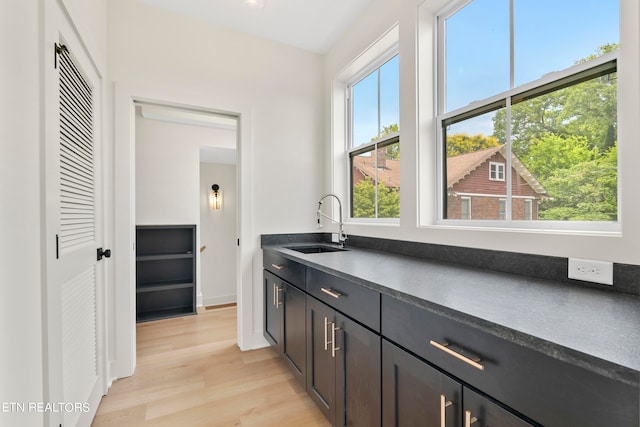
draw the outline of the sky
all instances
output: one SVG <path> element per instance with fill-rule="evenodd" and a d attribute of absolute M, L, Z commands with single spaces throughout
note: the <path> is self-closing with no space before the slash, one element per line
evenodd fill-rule
<path fill-rule="evenodd" d="M 393 124 L 399 124 L 399 56 L 397 55 L 380 67 L 380 71 L 372 73 L 353 86 L 353 106 L 354 124 L 353 135 L 354 147 L 370 142 L 384 127 Z M 380 109 L 380 120 L 378 120 L 378 105 Z M 378 93 L 378 78 L 380 83 Z M 378 103 L 378 95 L 380 100 Z"/>
<path fill-rule="evenodd" d="M 615 0 L 514 0 L 514 87 L 533 81 L 550 72 L 562 70 L 574 64 L 577 60 L 596 53 L 597 47 L 609 43 L 619 43 L 619 2 Z M 509 0 L 474 0 L 446 21 L 447 41 L 447 90 L 447 112 L 510 89 Z M 489 114 L 470 124 L 486 134 L 492 134 Z M 466 133 L 477 133 L 471 129 Z"/>
<path fill-rule="evenodd" d="M 600 45 L 619 42 L 619 0 L 514 0 L 514 87 L 540 78 L 545 74 L 567 68 L 580 59 L 593 54 Z M 462 107 L 470 103 L 510 89 L 509 0 L 473 0 L 447 20 L 447 111 Z M 399 122 L 399 55 L 380 67 L 380 73 L 373 73 L 354 85 L 353 104 L 354 124 L 353 135 L 354 147 L 370 142 L 384 126 Z M 459 132 L 492 134 L 491 119 L 494 114 L 487 114 L 475 120 L 470 120 L 457 126 Z M 378 76 L 380 80 L 380 89 L 378 93 Z M 380 110 L 380 123 L 378 119 L 378 106 Z"/>

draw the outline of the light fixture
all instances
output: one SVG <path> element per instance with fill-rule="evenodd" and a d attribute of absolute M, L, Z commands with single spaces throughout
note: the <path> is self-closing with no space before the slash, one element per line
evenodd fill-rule
<path fill-rule="evenodd" d="M 213 184 L 211 188 L 211 191 L 209 197 L 210 206 L 212 210 L 220 210 L 222 207 L 222 195 L 220 190 L 220 186 L 217 184 Z"/>
<path fill-rule="evenodd" d="M 257 9 L 263 8 L 265 5 L 265 0 L 243 0 L 243 5 L 248 8 L 252 8 Z"/>

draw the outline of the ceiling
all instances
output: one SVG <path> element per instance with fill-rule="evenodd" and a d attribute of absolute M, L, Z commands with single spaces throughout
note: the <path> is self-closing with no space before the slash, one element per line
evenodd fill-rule
<path fill-rule="evenodd" d="M 247 6 L 244 0 L 138 0 L 144 3 L 177 13 L 203 20 L 225 27 L 317 53 L 325 53 L 338 39 L 355 19 L 361 15 L 365 9 L 374 0 L 253 0 L 253 2 L 263 3 L 263 6 Z"/>

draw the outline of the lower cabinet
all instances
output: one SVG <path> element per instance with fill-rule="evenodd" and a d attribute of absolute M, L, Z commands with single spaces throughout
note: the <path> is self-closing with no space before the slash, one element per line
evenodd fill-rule
<path fill-rule="evenodd" d="M 415 426 L 419 425 L 449 427 L 523 427 L 531 425 L 488 399 L 464 386 L 460 383 L 402 349 L 383 339 L 382 348 L 382 382 L 383 426 Z"/>
<path fill-rule="evenodd" d="M 307 295 L 307 390 L 312 399 L 334 426 L 354 426 L 373 427 L 381 425 L 381 384 L 380 375 L 381 339 L 379 335 L 371 331 L 312 297 Z"/>
<path fill-rule="evenodd" d="M 294 375 L 305 388 L 306 376 L 306 328 L 305 324 L 306 312 L 306 300 L 305 293 L 294 286 L 265 270 L 264 275 L 264 297 L 265 301 L 264 308 L 264 336 L 285 360 Z"/>

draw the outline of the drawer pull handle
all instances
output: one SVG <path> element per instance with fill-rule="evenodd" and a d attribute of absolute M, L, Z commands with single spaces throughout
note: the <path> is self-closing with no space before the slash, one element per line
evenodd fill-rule
<path fill-rule="evenodd" d="M 441 419 L 440 423 L 441 427 L 446 427 L 446 411 L 445 413 L 446 408 L 452 405 L 452 401 L 447 401 L 445 395 L 441 393 L 440 398 L 440 419 Z"/>
<path fill-rule="evenodd" d="M 324 350 L 327 351 L 329 342 L 328 339 L 328 334 L 327 329 L 329 325 L 332 322 L 329 322 L 327 317 L 324 317 Z"/>
<path fill-rule="evenodd" d="M 337 299 L 341 297 L 342 295 L 341 293 L 333 290 L 329 288 L 330 289 L 324 288 L 319 289 L 326 294 L 330 295 L 332 297 Z"/>
<path fill-rule="evenodd" d="M 471 427 L 471 423 L 472 424 L 478 421 L 479 420 L 475 417 L 471 417 L 471 411 L 467 410 L 465 412 L 465 422 L 464 426 L 467 427 Z"/>
<path fill-rule="evenodd" d="M 285 266 L 284 265 L 272 264 L 271 265 L 271 266 L 278 270 L 281 270 L 285 268 Z"/>
<path fill-rule="evenodd" d="M 482 360 L 478 358 L 470 358 L 453 350 L 453 349 L 449 348 L 450 344 L 448 343 L 441 344 L 433 340 L 430 340 L 430 344 L 435 347 L 460 360 L 480 370 L 484 371 L 484 366 L 479 363 Z"/>
<path fill-rule="evenodd" d="M 332 333 L 332 337 L 331 341 L 332 347 L 332 358 L 335 358 L 336 352 L 336 351 L 341 349 L 340 348 L 335 346 L 336 342 L 335 331 L 341 329 L 338 327 L 336 327 L 334 322 L 331 323 Z"/>

